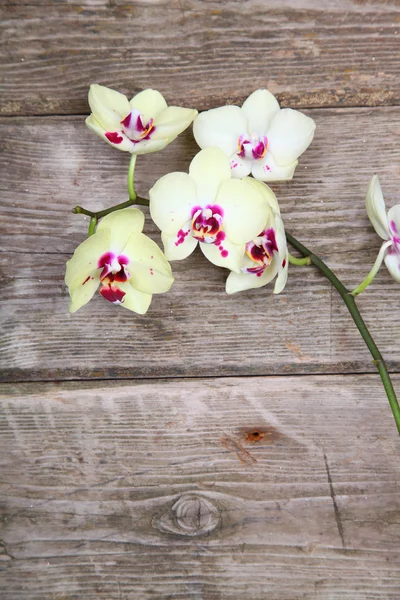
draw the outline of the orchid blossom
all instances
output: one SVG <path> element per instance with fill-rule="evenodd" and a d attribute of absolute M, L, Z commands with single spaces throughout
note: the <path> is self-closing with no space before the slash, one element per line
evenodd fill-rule
<path fill-rule="evenodd" d="M 227 277 L 226 288 L 227 293 L 231 294 L 253 288 L 261 287 L 269 283 L 277 275 L 273 293 L 278 294 L 283 290 L 286 284 L 288 275 L 289 256 L 283 223 L 280 214 L 279 205 L 273 192 L 268 186 L 255 180 L 251 180 L 264 196 L 271 209 L 262 230 L 257 237 L 246 244 L 245 253 L 240 266 L 240 273 L 233 272 Z"/>
<path fill-rule="evenodd" d="M 190 255 L 198 244 L 206 257 L 214 264 L 240 273 L 240 265 L 245 252 L 247 242 L 257 237 L 267 220 L 270 208 L 264 194 L 254 186 L 254 180 L 248 178 L 241 180 L 232 179 L 228 158 L 219 148 L 209 148 L 198 153 L 190 163 L 189 174 L 178 172 L 168 174 L 159 179 L 150 191 L 150 211 L 152 219 L 161 230 L 165 254 L 168 260 L 180 260 Z"/>
<path fill-rule="evenodd" d="M 264 181 L 291 180 L 298 162 L 297 158 L 308 148 L 313 138 L 316 123 L 310 118 L 298 111 L 291 109 L 280 109 L 278 102 L 271 92 L 265 89 L 259 89 L 251 94 L 245 101 L 242 107 L 230 105 L 209 110 L 200 114 L 194 121 L 194 136 L 200 148 L 219 147 L 229 157 L 233 177 L 240 178 L 247 176 L 251 173 L 256 180 Z"/>
<path fill-rule="evenodd" d="M 378 176 L 374 175 L 371 180 L 367 191 L 366 200 L 366 207 L 368 216 L 376 232 L 384 241 L 378 256 L 379 261 L 379 265 L 375 264 L 378 270 L 383 259 L 392 277 L 398 282 L 400 282 L 400 204 L 394 206 L 387 212 Z"/>
<path fill-rule="evenodd" d="M 136 154 L 143 154 L 161 150 L 171 142 L 192 123 L 197 114 L 197 110 L 172 106 L 168 106 L 160 92 L 152 89 L 147 89 L 139 93 L 130 100 L 123 94 L 106 87 L 96 84 L 90 86 L 88 100 L 92 113 L 86 120 L 87 126 L 111 145 L 121 150 Z"/>
<path fill-rule="evenodd" d="M 69 288 L 70 298 L 70 312 L 74 312 L 90 301 L 99 286 L 101 295 L 111 303 L 116 304 L 140 314 L 146 313 L 151 302 L 152 294 L 165 292 L 169 290 L 173 282 L 170 266 L 156 243 L 143 234 L 144 216 L 142 212 L 136 209 L 128 208 L 113 212 L 102 219 L 95 234 L 87 238 L 75 251 L 74 255 L 67 263 L 65 282 Z"/>

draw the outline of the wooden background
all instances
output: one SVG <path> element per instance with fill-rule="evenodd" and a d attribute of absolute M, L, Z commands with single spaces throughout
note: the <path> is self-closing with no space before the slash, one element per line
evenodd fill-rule
<path fill-rule="evenodd" d="M 313 268 L 291 268 L 287 288 L 277 297 L 267 287 L 227 298 L 224 291 L 225 272 L 207 263 L 200 253 L 173 265 L 176 280 L 170 293 L 155 298 L 147 315 L 141 317 L 107 304 L 98 296 L 76 314 L 70 316 L 64 278 L 65 262 L 85 236 L 88 220 L 69 211 L 77 203 L 97 210 L 125 200 L 128 155 L 113 150 L 85 128 L 88 84 L 96 81 L 131 95 L 149 86 L 160 90 L 170 103 L 202 109 L 243 101 L 255 88 L 268 87 L 284 106 L 300 108 L 318 123 L 314 143 L 302 157 L 293 182 L 272 185 L 279 198 L 287 229 L 322 256 L 350 288 L 358 284 L 369 269 L 381 244 L 365 214 L 365 192 L 372 173 L 378 172 L 388 205 L 400 203 L 400 3 L 396 0 L 228 0 L 4 0 L 1 24 L 2 101 L 0 105 L 2 218 L 1 225 L 1 300 L 2 304 L 0 453 L 1 471 L 0 578 L 1 600 L 244 600 L 389 600 L 400 599 L 400 445 L 386 397 L 367 351 L 339 297 Z M 394 375 L 394 384 L 400 393 L 400 289 L 384 268 L 358 303 Z M 138 192 L 144 195 L 159 177 L 172 170 L 185 170 L 197 149 L 189 130 L 160 154 L 141 157 L 137 165 Z M 159 242 L 159 234 L 147 218 L 146 231 Z"/>

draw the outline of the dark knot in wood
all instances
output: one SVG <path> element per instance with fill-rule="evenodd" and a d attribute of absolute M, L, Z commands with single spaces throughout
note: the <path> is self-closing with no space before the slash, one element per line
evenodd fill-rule
<path fill-rule="evenodd" d="M 154 518 L 152 524 L 155 528 L 164 533 L 171 533 L 186 536 L 199 536 L 210 533 L 217 527 L 220 521 L 220 512 L 210 501 L 201 496 L 189 494 L 180 497 L 170 509 L 160 517 Z"/>

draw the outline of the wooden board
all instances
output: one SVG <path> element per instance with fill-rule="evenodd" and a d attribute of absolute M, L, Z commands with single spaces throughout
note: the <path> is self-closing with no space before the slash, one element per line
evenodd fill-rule
<path fill-rule="evenodd" d="M 132 2 L 117 0 L 72 0 L 60 2 L 37 0 L 7 0 L 3 5 L 0 60 L 3 86 L 0 113 L 14 115 L 87 113 L 88 109 L 86 98 L 88 83 L 102 83 L 131 95 L 150 86 L 161 90 L 170 103 L 205 109 L 227 102 L 240 102 L 254 89 L 267 86 L 285 106 L 367 106 L 398 104 L 400 100 L 400 86 L 398 74 L 400 27 L 400 8 L 397 0 L 322 0 L 316 3 L 311 0 L 228 1 L 204 0 L 143 0 Z"/>
<path fill-rule="evenodd" d="M 68 212 L 77 202 L 97 210 L 126 199 L 127 154 L 113 150 L 85 128 L 82 118 L 69 118 L 9 118 L 1 120 L 1 141 L 3 148 L 0 183 L 4 199 L 1 239 L 3 341 L 1 349 L 2 379 L 14 380 L 221 375 L 247 375 L 324 372 L 376 372 L 370 357 L 343 304 L 323 278 L 312 269 L 291 268 L 288 286 L 282 296 L 272 297 L 270 287 L 229 297 L 224 293 L 225 271 L 209 265 L 199 252 L 186 261 L 173 263 L 176 280 L 170 293 L 155 298 L 147 317 L 138 317 L 97 297 L 75 315 L 69 315 L 67 293 L 63 282 L 65 262 L 85 236 L 87 221 Z M 370 269 L 381 243 L 368 221 L 365 210 L 365 191 L 372 173 L 379 172 L 388 205 L 397 203 L 400 184 L 400 108 L 308 111 L 318 123 L 315 141 L 302 158 L 294 181 L 275 186 L 287 228 L 322 255 L 350 287 L 359 283 Z M 360 299 L 360 307 L 393 371 L 399 371 L 400 324 L 393 316 L 398 313 L 398 287 L 383 267 L 372 287 Z M 153 154 L 139 159 L 137 169 L 138 192 L 146 195 L 150 186 L 166 172 L 186 169 L 197 149 L 188 131 L 155 158 Z M 159 241 L 155 228 L 148 220 L 145 230 Z"/>
<path fill-rule="evenodd" d="M 250 597 L 257 599 L 296 600 L 301 598 L 366 600 L 397 600 L 400 592 L 399 511 L 400 466 L 397 457 L 400 448 L 388 406 L 375 376 L 312 376 L 164 381 L 2 385 L 0 449 L 3 497 L 1 572 L 3 600 L 188 598 L 206 600 Z"/>

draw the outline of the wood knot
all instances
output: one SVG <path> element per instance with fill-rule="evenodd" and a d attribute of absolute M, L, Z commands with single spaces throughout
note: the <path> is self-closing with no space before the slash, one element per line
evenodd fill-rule
<path fill-rule="evenodd" d="M 214 530 L 218 525 L 220 521 L 220 511 L 209 501 L 201 496 L 189 494 L 180 497 L 170 509 L 160 517 L 155 517 L 151 525 L 164 533 L 171 533 L 186 536 L 200 536 L 208 533 Z"/>

